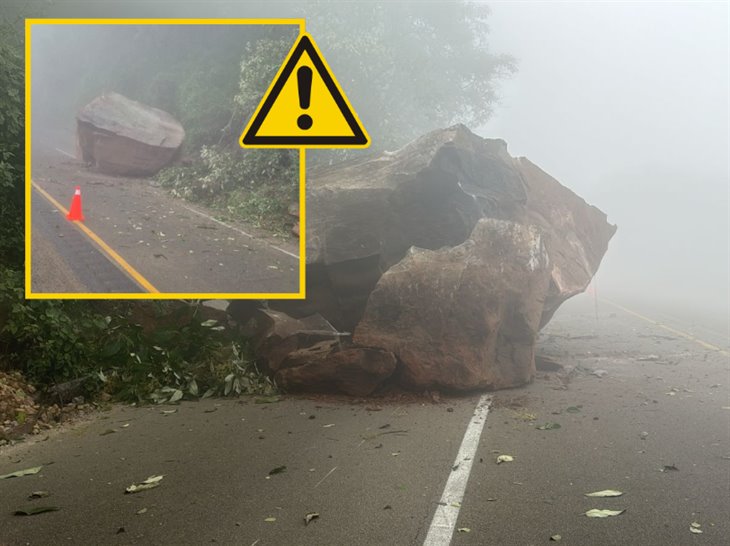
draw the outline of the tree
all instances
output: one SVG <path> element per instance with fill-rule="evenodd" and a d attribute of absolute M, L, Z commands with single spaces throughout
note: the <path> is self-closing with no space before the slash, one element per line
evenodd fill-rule
<path fill-rule="evenodd" d="M 23 134 L 24 75 L 21 35 L 13 25 L 0 21 L 0 126 L 4 127 L 0 135 L 0 263 L 18 269 L 22 268 L 23 242 L 22 212 L 23 208 L 24 138 Z"/>
<path fill-rule="evenodd" d="M 487 41 L 489 8 L 485 5 L 463 0 L 450 2 L 384 2 L 350 3 L 311 2 L 299 10 L 307 19 L 307 29 L 314 37 L 372 139 L 372 149 L 377 150 L 397 148 L 427 131 L 461 122 L 472 127 L 481 125 L 489 118 L 497 100 L 496 86 L 499 79 L 509 76 L 517 69 L 511 56 L 491 54 Z"/>

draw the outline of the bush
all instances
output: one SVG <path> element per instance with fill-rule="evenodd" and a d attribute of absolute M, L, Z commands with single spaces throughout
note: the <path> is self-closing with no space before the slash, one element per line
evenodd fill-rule
<path fill-rule="evenodd" d="M 24 300 L 23 272 L 0 267 L 0 312 L 3 316 L 0 322 L 0 349 L 4 367 L 19 369 L 30 379 L 38 384 L 49 385 L 82 376 L 89 373 L 93 368 L 95 360 L 95 343 L 107 327 L 104 317 L 94 312 L 87 302 L 62 300 Z"/>
<path fill-rule="evenodd" d="M 297 156 L 290 150 L 230 150 L 215 146 L 203 146 L 200 155 L 200 161 L 188 166 L 174 166 L 163 170 L 157 176 L 158 181 L 175 195 L 189 200 L 202 202 L 235 219 L 243 219 L 256 225 L 277 231 L 285 231 L 289 218 L 286 212 L 290 203 L 298 202 L 299 177 Z"/>

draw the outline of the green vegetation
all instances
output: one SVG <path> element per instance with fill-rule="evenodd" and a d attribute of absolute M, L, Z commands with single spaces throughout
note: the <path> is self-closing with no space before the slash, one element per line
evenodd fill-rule
<path fill-rule="evenodd" d="M 0 136 L 0 370 L 17 369 L 42 389 L 77 378 L 87 378 L 85 386 L 89 394 L 105 391 L 118 399 L 137 402 L 149 401 L 160 402 L 214 395 L 232 395 L 244 393 L 271 394 L 275 389 L 273 383 L 257 370 L 246 342 L 213 319 L 205 318 L 206 309 L 198 302 L 144 302 L 49 300 L 25 300 L 23 283 L 23 224 L 24 140 L 22 27 L 5 23 L 0 30 L 0 122 L 4 129 Z M 206 159 L 212 170 L 227 168 L 218 158 L 206 151 Z"/>

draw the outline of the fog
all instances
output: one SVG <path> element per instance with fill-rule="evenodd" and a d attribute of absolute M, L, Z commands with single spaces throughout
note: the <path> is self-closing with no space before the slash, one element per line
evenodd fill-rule
<path fill-rule="evenodd" d="M 505 139 L 513 156 L 525 156 L 608 215 L 610 221 L 619 227 L 595 281 L 600 296 L 707 312 L 727 320 L 730 297 L 730 248 L 728 98 L 730 91 L 728 80 L 728 3 L 687 3 L 623 2 L 592 3 L 490 2 L 491 11 L 489 44 L 494 52 L 511 54 L 519 61 L 517 74 L 499 84 L 500 103 L 495 106 L 493 118 L 481 127 L 471 127 L 481 135 Z M 300 15 L 306 8 L 278 2 L 269 4 L 237 2 L 131 3 L 122 7 L 102 3 L 70 2 L 53 5 L 50 16 L 250 17 Z M 315 37 L 325 31 L 326 20 L 307 25 Z M 418 11 L 418 3 L 407 4 Z"/>
<path fill-rule="evenodd" d="M 501 86 L 501 102 L 494 117 L 480 132 L 507 140 L 511 154 L 527 157 L 607 214 L 619 227 L 597 276 L 598 293 L 608 297 L 709 311 L 727 316 L 729 292 L 728 127 L 728 5 L 724 3 L 492 3 L 491 43 L 495 49 L 516 55 L 520 71 Z"/>

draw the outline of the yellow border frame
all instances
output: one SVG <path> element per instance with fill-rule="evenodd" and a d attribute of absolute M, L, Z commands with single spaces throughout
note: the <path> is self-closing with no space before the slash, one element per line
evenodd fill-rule
<path fill-rule="evenodd" d="M 287 25 L 299 27 L 300 37 L 305 31 L 305 20 L 301 18 L 226 19 L 156 18 L 127 19 L 107 18 L 55 18 L 51 19 L 25 19 L 25 294 L 27 299 L 221 299 L 306 299 L 306 208 L 305 197 L 306 175 L 306 148 L 299 148 L 299 173 L 300 177 L 299 192 L 300 225 L 299 248 L 299 292 L 295 293 L 163 293 L 150 291 L 146 293 L 33 293 L 31 271 L 31 198 L 32 190 L 31 167 L 31 88 L 31 33 L 34 25 L 166 25 L 170 24 L 185 25 Z M 83 224 L 78 224 L 79 229 L 92 239 L 82 228 Z"/>

